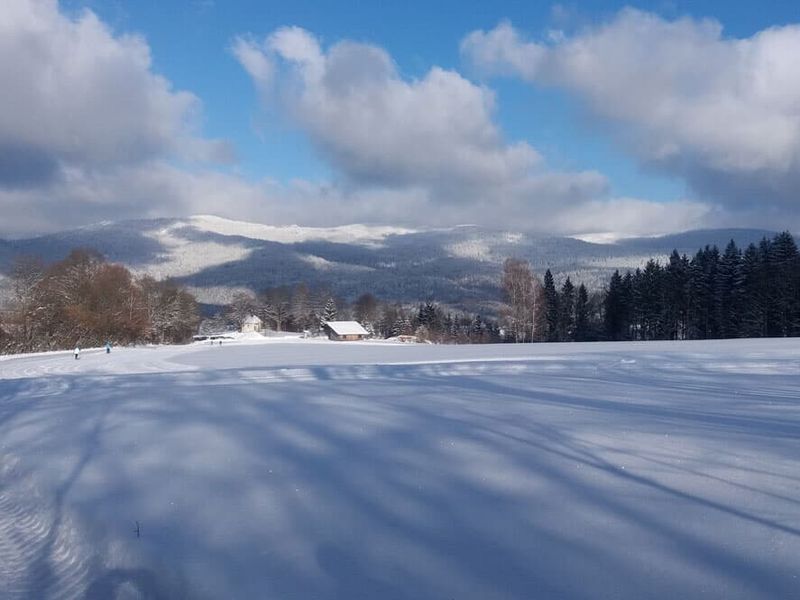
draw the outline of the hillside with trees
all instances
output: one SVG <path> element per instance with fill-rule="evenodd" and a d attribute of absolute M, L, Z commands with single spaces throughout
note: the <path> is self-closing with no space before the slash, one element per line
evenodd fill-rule
<path fill-rule="evenodd" d="M 510 230 L 492 230 L 478 225 L 414 231 L 392 227 L 355 225 L 330 228 L 261 225 L 206 216 L 182 218 L 108 222 L 27 239 L 0 240 L 0 276 L 9 275 L 15 256 L 39 256 L 49 262 L 63 259 L 74 247 L 94 248 L 110 261 L 126 266 L 135 275 L 147 274 L 159 280 L 170 278 L 186 286 L 204 306 L 227 306 L 237 292 L 291 287 L 303 283 L 312 288 L 326 288 L 350 303 L 367 291 L 386 301 L 413 305 L 431 298 L 455 309 L 484 314 L 496 314 L 501 295 L 503 263 L 508 256 L 524 260 L 540 278 L 549 268 L 559 286 L 567 275 L 576 286 L 582 282 L 590 293 L 602 289 L 615 270 L 622 272 L 644 266 L 651 257 L 665 262 L 673 248 L 690 255 L 708 243 L 724 247 L 731 238 L 742 248 L 776 232 L 747 229 L 694 231 L 654 238 L 622 239 L 612 243 L 592 243 L 573 238 Z"/>

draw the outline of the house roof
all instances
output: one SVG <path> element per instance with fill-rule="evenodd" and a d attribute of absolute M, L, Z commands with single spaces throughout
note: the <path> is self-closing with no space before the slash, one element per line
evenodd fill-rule
<path fill-rule="evenodd" d="M 370 335 L 357 321 L 329 321 L 324 323 L 333 330 L 338 335 Z"/>
<path fill-rule="evenodd" d="M 250 315 L 250 316 L 244 319 L 243 324 L 260 324 L 263 322 L 262 321 L 259 317 L 254 315 Z"/>

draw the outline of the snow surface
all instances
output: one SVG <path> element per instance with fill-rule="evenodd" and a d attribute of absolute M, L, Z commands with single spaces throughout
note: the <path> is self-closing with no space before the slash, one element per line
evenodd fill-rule
<path fill-rule="evenodd" d="M 67 352 L 0 360 L 0 598 L 273 598 L 277 599 L 798 598 L 800 570 L 800 340 L 477 346 L 401 345 L 256 338 L 223 344 L 86 351 L 78 362 Z"/>
<path fill-rule="evenodd" d="M 228 236 L 232 235 L 267 241 L 287 243 L 295 243 L 312 240 L 323 240 L 332 242 L 371 245 L 379 244 L 389 235 L 402 235 L 415 232 L 414 230 L 400 227 L 356 224 L 333 227 L 307 227 L 295 225 L 275 226 L 233 220 L 211 215 L 196 215 L 188 218 L 188 223 L 197 230 L 210 232 Z"/>
<path fill-rule="evenodd" d="M 173 277 L 181 277 L 197 273 L 204 269 L 246 259 L 252 254 L 253 249 L 239 243 L 235 244 L 210 241 L 199 241 L 185 238 L 178 233 L 186 224 L 182 222 L 177 222 L 165 227 L 149 231 L 144 235 L 154 240 L 164 249 L 151 263 L 131 269 L 138 275 L 148 274 L 158 279 Z"/>

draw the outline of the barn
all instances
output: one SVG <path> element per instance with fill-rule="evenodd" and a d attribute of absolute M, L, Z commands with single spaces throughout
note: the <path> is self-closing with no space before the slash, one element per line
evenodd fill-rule
<path fill-rule="evenodd" d="M 330 340 L 338 341 L 354 341 L 366 339 L 370 333 L 364 329 L 357 321 L 329 321 L 324 323 L 323 327 Z"/>

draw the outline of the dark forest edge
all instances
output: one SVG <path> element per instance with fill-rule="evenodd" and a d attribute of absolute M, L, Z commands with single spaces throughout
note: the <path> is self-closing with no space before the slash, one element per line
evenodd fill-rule
<path fill-rule="evenodd" d="M 589 296 L 583 284 L 576 289 L 568 277 L 558 291 L 548 269 L 541 284 L 523 261 L 508 259 L 505 264 L 503 286 L 508 300 L 504 322 L 509 326 L 509 338 L 518 341 L 568 341 L 686 340 L 799 336 L 800 332 L 800 254 L 791 233 L 784 232 L 740 250 L 732 239 L 722 254 L 716 246 L 703 247 L 690 259 L 674 250 L 664 266 L 653 258 L 642 268 L 622 274 L 616 271 L 602 292 Z"/>
<path fill-rule="evenodd" d="M 18 353 L 105 344 L 180 343 L 190 341 L 195 333 L 212 334 L 238 328 L 246 317 L 257 314 L 272 330 L 318 333 L 324 321 L 356 319 L 377 339 L 406 335 L 437 343 L 552 342 L 619 340 L 672 340 L 800 336 L 800 254 L 791 233 L 785 232 L 740 250 L 732 240 L 722 253 L 715 245 L 702 248 L 691 258 L 674 251 L 664 265 L 653 259 L 634 271 L 614 272 L 604 290 L 590 294 L 582 283 L 575 287 L 569 276 L 559 287 L 548 269 L 541 281 L 524 260 L 510 258 L 505 261 L 501 284 L 504 297 L 495 316 L 487 317 L 447 309 L 431 300 L 412 307 L 380 300 L 368 292 L 349 304 L 322 289 L 311 289 L 305 284 L 268 289 L 257 294 L 241 293 L 220 313 L 202 320 L 198 303 L 188 291 L 170 280 L 158 281 L 148 276 L 135 277 L 122 265 L 108 263 L 93 250 L 74 249 L 66 259 L 47 266 L 37 259 L 19 258 L 10 277 L 10 299 L 0 316 L 0 353 Z"/>

